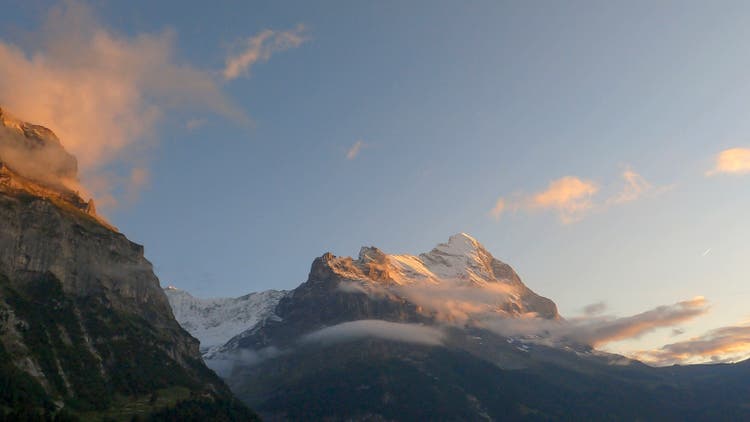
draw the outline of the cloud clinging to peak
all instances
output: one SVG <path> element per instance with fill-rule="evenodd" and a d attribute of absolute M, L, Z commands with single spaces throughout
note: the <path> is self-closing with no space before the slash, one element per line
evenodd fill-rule
<path fill-rule="evenodd" d="M 147 180 L 143 170 L 130 171 L 144 161 L 143 157 L 156 142 L 155 125 L 168 111 L 178 108 L 213 112 L 243 124 L 249 121 L 246 115 L 232 103 L 222 90 L 212 71 L 199 68 L 179 60 L 175 52 L 176 32 L 169 30 L 157 33 L 142 33 L 131 36 L 120 34 L 102 24 L 87 5 L 71 0 L 51 9 L 43 25 L 36 30 L 35 43 L 24 48 L 0 39 L 0 104 L 20 119 L 48 127 L 56 133 L 68 151 L 77 156 L 84 186 L 102 205 L 113 205 L 119 195 L 128 195 Z M 108 168 L 114 164 L 126 170 L 117 176 Z"/>
<path fill-rule="evenodd" d="M 268 61 L 272 54 L 297 47 L 309 39 L 305 33 L 306 29 L 305 26 L 300 24 L 296 28 L 285 31 L 278 31 L 267 29 L 243 41 L 241 51 L 231 55 L 226 58 L 223 76 L 225 80 L 232 80 L 244 75 L 248 75 L 252 67 L 255 63 Z"/>

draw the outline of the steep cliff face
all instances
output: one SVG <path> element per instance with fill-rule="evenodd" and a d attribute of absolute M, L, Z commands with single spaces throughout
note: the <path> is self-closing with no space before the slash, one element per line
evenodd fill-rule
<path fill-rule="evenodd" d="M 155 397 L 140 412 L 148 412 L 196 395 L 214 400 L 232 400 L 229 390 L 202 362 L 197 341 L 177 324 L 149 261 L 144 258 L 142 246 L 133 243 L 98 216 L 91 203 L 83 200 L 68 184 L 76 181 L 75 160 L 67 154 L 51 132 L 41 127 L 9 120 L 0 114 L 0 219 L 0 387 L 0 416 L 5 410 L 30 407 L 53 412 L 62 407 L 75 413 L 98 412 L 105 415 L 143 397 Z M 41 169 L 18 160 L 36 157 L 42 149 L 51 171 L 42 175 Z"/>

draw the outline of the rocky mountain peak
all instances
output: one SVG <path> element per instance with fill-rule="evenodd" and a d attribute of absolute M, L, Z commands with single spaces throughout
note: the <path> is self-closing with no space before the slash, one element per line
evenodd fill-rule
<path fill-rule="evenodd" d="M 54 132 L 45 127 L 22 121 L 0 108 L 0 192 L 11 195 L 28 194 L 33 196 L 47 199 L 61 206 L 72 207 L 91 217 L 104 226 L 114 231 L 117 230 L 97 214 L 95 205 L 92 199 L 86 200 L 79 194 L 78 167 L 76 158 L 67 152 Z"/>

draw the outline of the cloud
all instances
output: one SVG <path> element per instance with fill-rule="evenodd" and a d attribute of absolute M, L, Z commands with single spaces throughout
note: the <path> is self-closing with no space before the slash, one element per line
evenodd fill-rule
<path fill-rule="evenodd" d="M 66 187 L 72 189 L 77 189 L 78 181 L 76 159 L 64 150 L 58 139 L 50 132 L 39 126 L 24 126 L 22 122 L 12 116 L 4 110 L 0 110 L 0 156 L 4 163 L 23 176 L 58 187 Z M 37 140 L 43 141 L 37 144 Z"/>
<path fill-rule="evenodd" d="M 596 303 L 590 304 L 584 307 L 584 314 L 587 316 L 591 316 L 598 315 L 602 313 L 606 310 L 607 306 L 604 302 L 598 302 Z"/>
<path fill-rule="evenodd" d="M 305 335 L 300 341 L 304 343 L 314 342 L 319 343 L 333 343 L 353 341 L 371 337 L 400 342 L 428 345 L 441 345 L 445 334 L 440 329 L 416 324 L 397 323 L 380 320 L 358 320 L 328 327 Z"/>
<path fill-rule="evenodd" d="M 420 306 L 425 313 L 445 323 L 462 325 L 472 319 L 487 315 L 495 317 L 506 317 L 510 315 L 502 307 L 515 293 L 514 287 L 503 283 L 489 283 L 482 285 L 465 285 L 445 280 L 441 284 L 425 283 L 417 283 L 392 287 L 392 292 Z"/>
<path fill-rule="evenodd" d="M 351 146 L 347 152 L 346 157 L 348 160 L 352 160 L 356 158 L 359 154 L 362 148 L 366 145 L 362 140 L 358 140 Z"/>
<path fill-rule="evenodd" d="M 258 62 L 266 62 L 274 53 L 297 47 L 309 39 L 305 34 L 305 26 L 300 24 L 294 29 L 287 31 L 276 31 L 268 29 L 262 31 L 256 35 L 243 41 L 243 50 L 226 58 L 223 74 L 225 80 L 232 80 L 249 73 L 253 65 Z"/>
<path fill-rule="evenodd" d="M 555 343 L 561 341 L 571 341 L 596 347 L 609 343 L 638 337 L 661 328 L 672 327 L 705 314 L 708 310 L 708 304 L 702 296 L 670 305 L 660 306 L 632 316 L 620 317 L 600 315 L 606 308 L 602 302 L 586 306 L 584 316 L 570 319 L 553 319 L 541 318 L 535 313 L 516 313 L 506 310 L 506 304 L 515 299 L 517 288 L 506 283 L 490 283 L 482 285 L 467 285 L 459 280 L 444 279 L 439 282 L 429 281 L 400 285 L 383 285 L 378 283 L 354 282 L 340 283 L 339 287 L 342 291 L 367 294 L 374 298 L 390 297 L 395 300 L 401 298 L 415 304 L 422 314 L 442 324 L 458 327 L 470 325 L 485 328 L 507 337 L 532 336 L 544 343 Z"/>
<path fill-rule="evenodd" d="M 540 342 L 554 343 L 563 340 L 598 347 L 613 342 L 640 337 L 645 334 L 660 328 L 670 327 L 697 317 L 706 313 L 708 309 L 705 298 L 699 297 L 691 300 L 684 301 L 671 305 L 665 305 L 628 317 L 598 316 L 594 317 L 588 316 L 566 320 L 553 320 L 530 317 L 524 318 L 497 318 L 489 317 L 480 321 L 481 325 L 501 335 L 513 337 L 522 336 L 533 336 Z"/>
<path fill-rule="evenodd" d="M 551 210 L 556 211 L 561 222 L 567 224 L 578 222 L 586 216 L 595 211 L 602 211 L 612 206 L 634 201 L 646 196 L 659 194 L 671 188 L 671 186 L 661 187 L 655 187 L 642 176 L 629 168 L 622 173 L 624 185 L 617 191 L 599 200 L 602 192 L 598 183 L 574 176 L 567 176 L 551 181 L 545 190 L 529 195 L 520 194 L 509 198 L 499 197 L 489 215 L 497 220 L 505 211 L 515 211 Z"/>
<path fill-rule="evenodd" d="M 707 303 L 703 297 L 696 298 L 671 305 L 664 305 L 629 317 L 610 319 L 597 319 L 580 321 L 574 329 L 570 332 L 569 336 L 586 344 L 597 346 L 616 341 L 640 337 L 659 328 L 673 326 L 704 314 L 708 311 Z"/>
<path fill-rule="evenodd" d="M 493 217 L 498 218 L 507 209 L 515 211 L 522 210 L 550 209 L 557 211 L 560 219 L 563 223 L 571 223 L 579 220 L 589 211 L 593 208 L 592 198 L 599 190 L 598 185 L 591 181 L 572 176 L 567 176 L 550 182 L 546 190 L 530 195 L 525 195 L 512 199 L 499 198 L 490 213 Z"/>
<path fill-rule="evenodd" d="M 229 351 L 216 354 L 209 358 L 204 360 L 207 366 L 218 374 L 221 378 L 228 378 L 236 367 L 241 367 L 254 366 L 264 362 L 264 361 L 288 354 L 292 350 L 280 350 L 273 346 L 269 346 L 259 350 L 239 349 L 234 349 Z"/>
<path fill-rule="evenodd" d="M 659 366 L 677 364 L 708 362 L 729 362 L 743 360 L 750 356 L 750 326 L 745 325 L 723 327 L 712 330 L 701 336 L 684 341 L 665 345 L 659 349 L 634 353 L 633 356 L 648 363 Z"/>
<path fill-rule="evenodd" d="M 176 33 L 168 30 L 158 33 L 142 33 L 131 36 L 118 34 L 102 25 L 86 5 L 72 0 L 50 10 L 44 24 L 35 31 L 34 43 L 23 48 L 0 39 L 0 104 L 23 120 L 46 126 L 53 130 L 67 149 L 78 159 L 83 183 L 95 197 L 114 197 L 115 193 L 126 191 L 131 181 L 131 160 L 141 161 L 156 141 L 154 134 L 155 123 L 168 111 L 179 108 L 206 110 L 225 116 L 243 124 L 249 121 L 242 111 L 235 107 L 222 91 L 212 72 L 200 69 L 179 61 L 175 54 Z M 126 168 L 122 172 L 112 170 Z"/>
<path fill-rule="evenodd" d="M 750 173 L 750 148 L 731 148 L 720 152 L 717 156 L 715 162 L 715 167 L 706 173 L 707 176 L 712 176 L 718 174 L 745 174 Z"/>
<path fill-rule="evenodd" d="M 653 187 L 644 177 L 628 168 L 622 173 L 622 177 L 625 183 L 623 190 L 608 200 L 609 203 L 614 204 L 619 204 L 634 201 L 638 199 L 653 189 Z"/>
<path fill-rule="evenodd" d="M 494 207 L 490 210 L 490 215 L 497 220 L 498 219 L 499 219 L 506 208 L 506 200 L 503 198 L 499 198 L 495 203 Z"/>

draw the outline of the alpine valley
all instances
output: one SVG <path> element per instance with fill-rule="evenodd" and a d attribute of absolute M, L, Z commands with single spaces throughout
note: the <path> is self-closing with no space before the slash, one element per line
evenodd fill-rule
<path fill-rule="evenodd" d="M 420 256 L 387 254 L 374 247 L 363 247 L 356 259 L 325 254 L 313 261 L 308 280 L 292 291 L 265 291 L 231 299 L 199 299 L 172 286 L 164 289 L 178 321 L 201 342 L 204 361 L 227 381 L 234 393 L 268 420 L 701 420 L 750 420 L 750 363 L 656 367 L 595 349 L 592 334 L 617 329 L 618 321 L 581 325 L 560 316 L 554 303 L 530 290 L 511 267 L 495 258 L 475 239 L 462 232 Z"/>

